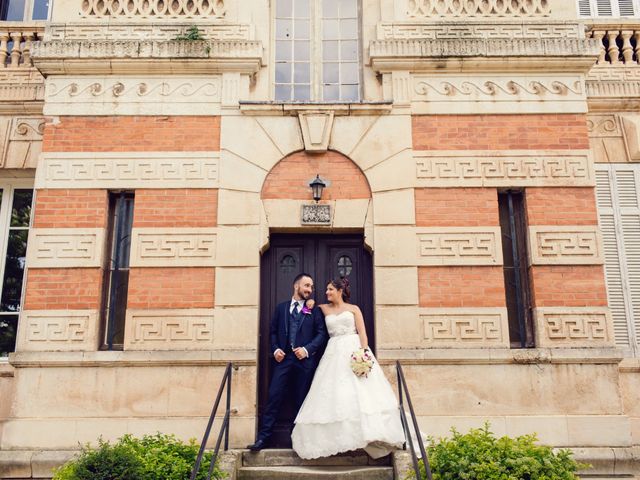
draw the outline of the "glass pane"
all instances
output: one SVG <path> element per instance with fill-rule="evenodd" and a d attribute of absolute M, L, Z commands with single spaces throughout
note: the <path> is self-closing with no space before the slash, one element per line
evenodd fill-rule
<path fill-rule="evenodd" d="M 20 302 L 25 263 L 28 235 L 28 230 L 10 230 L 8 236 L 7 253 L 6 257 L 4 277 L 0 307 L 1 311 L 17 312 L 20 311 Z"/>
<path fill-rule="evenodd" d="M 276 76 L 275 74 L 276 83 L 291 83 L 291 63 L 276 63 Z"/>
<path fill-rule="evenodd" d="M 341 100 L 346 101 L 359 101 L 359 85 L 343 85 L 340 87 L 341 93 Z"/>
<path fill-rule="evenodd" d="M 309 0 L 295 0 L 295 17 L 298 18 L 309 18 Z"/>
<path fill-rule="evenodd" d="M 339 41 L 323 41 L 323 60 L 328 61 L 338 61 L 339 59 L 338 53 L 339 45 Z"/>
<path fill-rule="evenodd" d="M 340 16 L 342 18 L 357 18 L 357 0 L 339 0 Z"/>
<path fill-rule="evenodd" d="M 358 42 L 355 40 L 351 41 L 345 41 L 341 42 L 340 49 L 340 59 L 343 61 L 358 61 Z"/>
<path fill-rule="evenodd" d="M 289 85 L 276 85 L 275 90 L 275 100 L 278 101 L 290 101 L 291 99 L 291 86 Z"/>
<path fill-rule="evenodd" d="M 14 190 L 14 194 L 12 210 L 10 226 L 13 227 L 28 227 L 30 218 L 33 193 L 33 190 L 29 189 Z"/>
<path fill-rule="evenodd" d="M 129 268 L 130 247 L 132 226 L 133 214 L 133 198 L 127 197 L 119 197 L 116 204 L 117 223 L 115 232 L 114 261 L 118 268 Z"/>
<path fill-rule="evenodd" d="M 292 61 L 292 41 L 276 41 L 276 62 L 287 61 Z"/>
<path fill-rule="evenodd" d="M 348 19 L 346 20 L 340 20 L 340 39 L 357 39 L 357 23 L 355 19 Z"/>
<path fill-rule="evenodd" d="M 296 39 L 309 39 L 309 20 L 296 20 L 294 23 L 294 33 Z"/>
<path fill-rule="evenodd" d="M 323 100 L 326 101 L 330 101 L 339 100 L 339 86 L 337 85 L 327 85 L 323 86 Z"/>
<path fill-rule="evenodd" d="M 322 7 L 322 18 L 338 18 L 338 0 L 323 0 Z"/>
<path fill-rule="evenodd" d="M 341 63 L 341 74 L 340 83 L 345 84 L 355 84 L 359 83 L 358 67 L 358 63 Z"/>
<path fill-rule="evenodd" d="M 283 257 L 280 263 L 280 269 L 282 273 L 289 273 L 293 272 L 296 268 L 296 263 L 297 263 L 294 257 L 290 255 L 285 255 L 287 256 Z"/>
<path fill-rule="evenodd" d="M 0 316 L 0 357 L 6 357 L 11 352 L 15 351 L 16 334 L 17 332 L 18 315 L 7 315 L 5 316 Z"/>
<path fill-rule="evenodd" d="M 323 83 L 339 83 L 339 69 L 337 63 L 323 63 Z"/>
<path fill-rule="evenodd" d="M 6 16 L 3 20 L 12 21 L 22 21 L 24 18 L 25 0 L 9 0 L 9 4 L 8 4 Z"/>
<path fill-rule="evenodd" d="M 294 61 L 310 61 L 310 42 L 306 41 L 296 41 L 294 44 Z"/>
<path fill-rule="evenodd" d="M 310 99 L 310 86 L 306 85 L 295 85 L 294 88 L 294 100 L 297 101 L 309 101 Z"/>
<path fill-rule="evenodd" d="M 310 83 L 310 63 L 296 63 L 294 69 L 294 83 Z"/>
<path fill-rule="evenodd" d="M 127 270 L 111 271 L 109 307 L 107 311 L 107 335 L 106 342 L 108 346 L 117 345 L 122 345 L 124 342 L 124 331 L 128 291 L 129 271 Z"/>
<path fill-rule="evenodd" d="M 285 19 L 276 19 L 276 39 L 290 39 L 293 37 L 292 32 L 292 26 L 293 24 L 291 20 Z"/>
<path fill-rule="evenodd" d="M 32 20 L 47 20 L 48 18 L 49 0 L 34 0 L 33 5 Z"/>
<path fill-rule="evenodd" d="M 276 17 L 280 18 L 287 17 L 292 17 L 292 0 L 277 0 L 276 11 Z"/>
<path fill-rule="evenodd" d="M 323 20 L 323 39 L 326 40 L 335 39 L 339 39 L 339 20 Z"/>

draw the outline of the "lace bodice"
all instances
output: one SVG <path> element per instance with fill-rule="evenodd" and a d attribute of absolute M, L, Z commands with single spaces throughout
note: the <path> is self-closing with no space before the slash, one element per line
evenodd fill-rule
<path fill-rule="evenodd" d="M 325 316 L 325 321 L 330 338 L 343 335 L 353 334 L 357 333 L 355 326 L 355 319 L 354 314 L 350 311 L 344 311 L 337 314 L 329 314 Z"/>

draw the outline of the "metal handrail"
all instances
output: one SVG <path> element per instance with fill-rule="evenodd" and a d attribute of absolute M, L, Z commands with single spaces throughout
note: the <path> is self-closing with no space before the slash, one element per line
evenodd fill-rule
<path fill-rule="evenodd" d="M 419 464 L 413 440 L 407 419 L 406 413 L 404 409 L 404 396 L 406 396 L 407 405 L 409 409 L 416 438 L 425 469 L 427 480 L 432 480 L 432 475 L 430 465 L 421 435 L 416 416 L 413 407 L 401 364 L 398 360 L 396 363 L 396 369 L 398 385 L 398 392 L 400 413 L 403 427 L 411 455 L 416 477 L 418 480 L 420 475 Z"/>
<path fill-rule="evenodd" d="M 228 363 L 225 370 L 205 432 L 196 461 L 195 465 L 189 480 L 195 480 L 198 474 L 207 443 L 224 389 L 226 385 L 226 409 L 221 428 L 219 432 L 208 473 L 206 479 L 210 480 L 216 463 L 223 435 L 224 435 L 224 451 L 228 450 L 229 438 L 229 428 L 231 408 L 231 382 L 233 366 L 232 363 Z"/>

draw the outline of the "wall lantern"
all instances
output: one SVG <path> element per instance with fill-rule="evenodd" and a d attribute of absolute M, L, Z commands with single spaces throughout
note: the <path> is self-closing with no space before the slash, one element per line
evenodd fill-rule
<path fill-rule="evenodd" d="M 316 203 L 321 199 L 323 190 L 327 185 L 319 176 L 318 173 L 316 177 L 312 182 L 308 183 L 312 190 L 313 195 L 313 199 L 314 199 Z"/>

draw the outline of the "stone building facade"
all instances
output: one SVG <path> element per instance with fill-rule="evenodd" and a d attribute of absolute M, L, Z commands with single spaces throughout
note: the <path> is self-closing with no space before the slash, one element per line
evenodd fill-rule
<path fill-rule="evenodd" d="M 2 289 L 0 331 L 0 478 L 46 477 L 45 470 L 80 443 L 158 431 L 200 438 L 226 362 L 233 362 L 231 445 L 239 448 L 253 440 L 269 371 L 269 354 L 263 343 L 271 307 L 289 294 L 291 276 L 301 270 L 313 272 L 320 300 L 328 277 L 344 274 L 353 280 L 356 300 L 363 308 L 379 360 L 392 380 L 395 360 L 402 361 L 423 431 L 436 436 L 490 421 L 495 433 L 514 435 L 536 431 L 543 442 L 573 449 L 605 477 L 640 475 L 640 85 L 640 6 L 631 1 L 545 0 L 149 0 L 58 0 L 4 5 L 0 27 L 0 150 Z M 328 185 L 315 205 L 308 184 L 318 175 Z"/>

